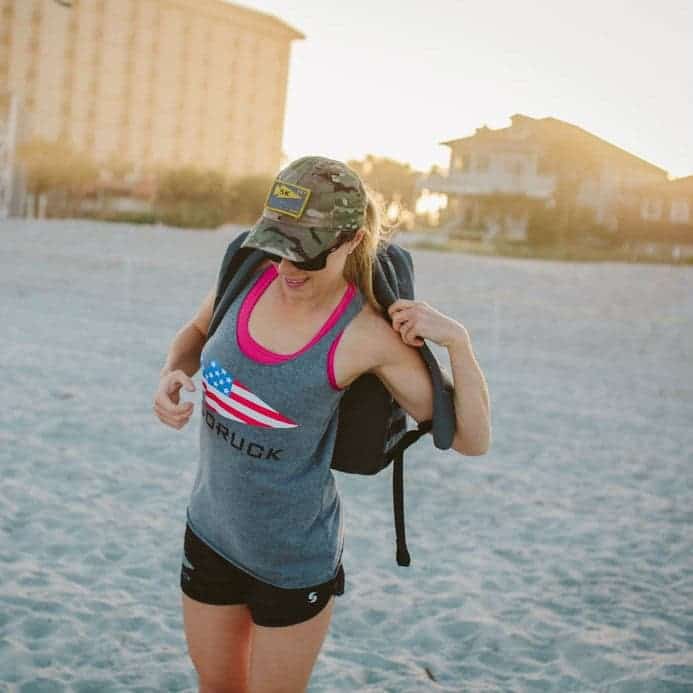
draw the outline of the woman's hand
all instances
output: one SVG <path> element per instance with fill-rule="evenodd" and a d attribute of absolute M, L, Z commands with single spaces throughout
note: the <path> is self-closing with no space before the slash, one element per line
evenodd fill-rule
<path fill-rule="evenodd" d="M 162 375 L 154 400 L 153 411 L 164 424 L 180 430 L 189 420 L 194 408 L 193 402 L 180 403 L 180 391 L 182 387 L 191 392 L 197 390 L 191 378 L 183 370 L 174 370 Z"/>
<path fill-rule="evenodd" d="M 448 349 L 454 386 L 454 401 L 456 416 L 456 429 L 452 444 L 453 449 L 465 455 L 484 455 L 489 448 L 491 436 L 489 395 L 485 379 L 474 355 L 469 334 L 463 325 L 436 310 L 424 302 L 401 299 L 390 305 L 389 312 L 393 327 L 405 345 L 420 347 L 426 338 Z M 415 363 L 399 354 L 388 353 L 383 357 L 384 363 L 377 372 L 395 398 L 418 422 L 432 416 L 433 394 L 430 379 L 419 359 L 414 359 Z M 410 349 L 405 349 L 409 356 L 413 355 Z M 390 346 L 389 352 L 397 351 Z"/>
<path fill-rule="evenodd" d="M 462 324 L 441 313 L 423 301 L 399 299 L 390 306 L 388 311 L 392 321 L 392 326 L 400 335 L 403 342 L 409 346 L 419 347 L 424 344 L 424 339 L 428 339 L 444 347 L 448 347 L 459 340 L 469 340 L 468 332 Z"/>

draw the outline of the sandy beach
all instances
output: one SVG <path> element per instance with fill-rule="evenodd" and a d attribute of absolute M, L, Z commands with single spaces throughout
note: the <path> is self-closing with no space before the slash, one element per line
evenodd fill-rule
<path fill-rule="evenodd" d="M 395 564 L 390 472 L 367 479 L 336 474 L 345 512 L 346 593 L 337 600 L 332 626 L 311 679 L 310 692 L 417 693 L 421 691 L 604 691 L 626 693 L 693 691 L 693 267 L 521 260 L 416 250 L 417 295 L 465 324 L 490 388 L 494 442 L 487 456 L 469 458 L 435 449 L 428 436 L 408 453 L 405 476 L 407 536 L 413 565 L 402 569 Z M 168 344 L 213 285 L 223 250 L 238 229 L 190 231 L 89 221 L 0 221 L 0 367 L 5 397 L 0 417 L 0 570 L 0 692 L 196 691 L 196 678 L 186 651 L 180 604 L 179 576 L 186 504 L 196 471 L 200 402 L 184 431 L 166 428 L 153 415 L 151 405 Z"/>

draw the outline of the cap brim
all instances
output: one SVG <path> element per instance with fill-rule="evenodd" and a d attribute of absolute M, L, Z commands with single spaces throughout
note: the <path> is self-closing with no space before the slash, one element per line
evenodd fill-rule
<path fill-rule="evenodd" d="M 241 247 L 251 247 L 284 257 L 291 261 L 298 262 L 309 260 L 314 258 L 333 246 L 340 232 L 330 229 L 310 228 L 271 219 L 261 217 L 253 227 Z"/>

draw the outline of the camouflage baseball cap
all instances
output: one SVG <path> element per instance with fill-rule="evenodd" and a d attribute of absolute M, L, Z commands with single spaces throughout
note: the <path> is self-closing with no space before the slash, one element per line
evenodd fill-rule
<path fill-rule="evenodd" d="M 332 246 L 342 233 L 355 234 L 364 224 L 366 216 L 367 197 L 363 184 L 357 174 L 342 162 L 318 156 L 308 156 L 296 160 L 281 170 L 270 188 L 262 215 L 253 227 L 242 246 L 259 248 L 297 262 L 312 259 Z"/>

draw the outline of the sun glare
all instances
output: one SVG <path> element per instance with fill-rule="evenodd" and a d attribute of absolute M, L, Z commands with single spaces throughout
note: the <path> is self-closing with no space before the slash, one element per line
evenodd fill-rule
<path fill-rule="evenodd" d="M 424 214 L 433 212 L 437 212 L 447 207 L 447 195 L 439 193 L 431 193 L 428 189 L 423 189 L 421 195 L 416 202 L 416 214 Z"/>

